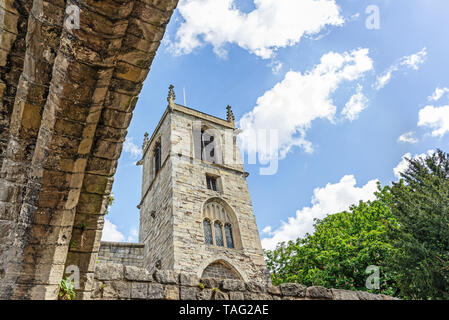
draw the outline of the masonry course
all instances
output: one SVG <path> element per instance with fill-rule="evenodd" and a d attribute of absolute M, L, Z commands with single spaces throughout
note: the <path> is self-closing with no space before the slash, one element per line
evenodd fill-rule
<path fill-rule="evenodd" d="M 320 286 L 312 286 L 308 287 L 295 283 L 288 283 L 278 286 L 262 285 L 258 282 L 252 281 L 245 282 L 240 280 L 230 279 L 200 279 L 194 274 L 181 273 L 171 270 L 156 270 L 151 276 L 147 269 L 117 264 L 106 264 L 98 263 L 95 272 L 94 291 L 90 299 L 99 300 L 163 300 L 286 300 L 398 300 L 392 297 L 381 294 L 372 294 L 367 292 L 325 288 Z M 133 273 L 133 278 L 128 276 Z"/>

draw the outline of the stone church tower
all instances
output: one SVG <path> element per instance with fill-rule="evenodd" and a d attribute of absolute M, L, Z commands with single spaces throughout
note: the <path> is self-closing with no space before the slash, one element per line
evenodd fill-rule
<path fill-rule="evenodd" d="M 143 266 L 152 271 L 156 269 L 171 270 L 193 274 L 203 278 L 213 277 L 227 279 L 254 280 L 264 282 L 269 281 L 246 179 L 247 174 L 244 170 L 240 152 L 237 143 L 234 117 L 228 105 L 227 120 L 222 119 L 176 104 L 173 86 L 170 86 L 167 108 L 151 137 L 146 133 L 143 148 L 143 157 L 137 164 L 143 166 L 142 198 L 139 205 L 140 219 L 139 242 L 144 244 L 144 259 Z"/>

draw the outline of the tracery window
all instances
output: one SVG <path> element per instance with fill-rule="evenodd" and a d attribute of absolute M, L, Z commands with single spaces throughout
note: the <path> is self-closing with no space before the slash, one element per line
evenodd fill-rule
<path fill-rule="evenodd" d="M 203 212 L 203 224 L 204 242 L 209 245 L 213 245 L 219 247 L 223 247 L 232 249 L 237 248 L 241 248 L 240 234 L 236 217 L 231 208 L 227 205 L 225 201 L 219 198 L 212 198 L 204 205 Z"/>

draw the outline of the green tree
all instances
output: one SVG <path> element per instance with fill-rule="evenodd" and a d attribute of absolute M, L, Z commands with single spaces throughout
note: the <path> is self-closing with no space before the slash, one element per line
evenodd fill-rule
<path fill-rule="evenodd" d="M 106 211 L 105 215 L 109 214 L 109 210 L 112 205 L 113 205 L 115 201 L 114 195 L 115 194 L 111 193 L 108 198 L 107 210 Z"/>
<path fill-rule="evenodd" d="M 409 159 L 408 167 L 401 175 L 403 179 L 391 186 L 391 210 L 400 225 L 400 229 L 390 230 L 389 234 L 396 248 L 394 257 L 391 261 L 390 269 L 397 274 L 397 282 L 403 297 L 414 299 L 449 299 L 449 155 L 439 150 L 432 155 L 425 158 Z"/>
<path fill-rule="evenodd" d="M 380 185 L 374 201 L 361 202 L 357 205 L 353 205 L 348 212 L 343 212 L 330 215 L 323 219 L 315 221 L 315 232 L 293 242 L 279 244 L 275 250 L 265 252 L 268 267 L 271 272 L 273 283 L 296 282 L 306 285 L 318 285 L 329 287 L 353 290 L 362 290 L 393 295 L 397 294 L 397 289 L 394 279 L 394 274 L 385 269 L 386 262 L 394 255 L 394 249 L 388 237 L 388 229 L 396 230 L 398 225 L 388 205 L 391 200 L 391 195 L 388 188 L 381 189 Z M 368 276 L 365 272 L 369 265 L 374 265 L 380 267 L 380 290 L 367 290 L 366 281 Z"/>

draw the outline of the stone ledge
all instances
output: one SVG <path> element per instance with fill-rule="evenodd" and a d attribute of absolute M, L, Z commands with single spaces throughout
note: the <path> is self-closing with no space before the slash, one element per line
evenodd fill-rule
<path fill-rule="evenodd" d="M 142 243 L 135 243 L 117 242 L 105 242 L 103 241 L 99 244 L 103 247 L 123 247 L 140 248 L 144 248 L 144 244 Z"/>

